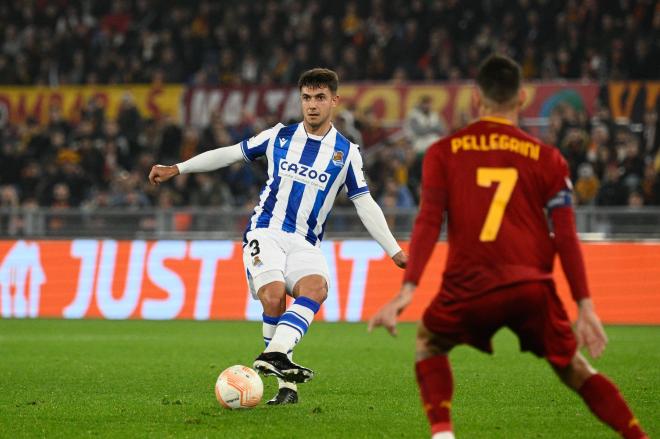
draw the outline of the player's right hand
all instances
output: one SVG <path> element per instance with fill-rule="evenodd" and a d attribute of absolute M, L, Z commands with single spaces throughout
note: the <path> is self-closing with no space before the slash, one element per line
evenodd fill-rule
<path fill-rule="evenodd" d="M 177 166 L 169 166 L 161 165 L 157 164 L 152 167 L 148 177 L 151 184 L 156 185 L 165 182 L 170 179 L 179 174 L 179 170 Z"/>
<path fill-rule="evenodd" d="M 601 356 L 608 342 L 608 339 L 601 322 L 594 310 L 591 300 L 587 298 L 582 300 L 579 305 L 579 309 L 578 318 L 576 324 L 576 336 L 578 344 L 578 348 L 585 346 L 588 350 L 591 357 L 596 358 Z"/>
<path fill-rule="evenodd" d="M 397 324 L 397 307 L 393 300 L 392 300 L 379 309 L 373 317 L 369 321 L 368 328 L 368 332 L 372 332 L 374 328 L 382 326 L 393 336 L 397 336 L 396 322 Z"/>

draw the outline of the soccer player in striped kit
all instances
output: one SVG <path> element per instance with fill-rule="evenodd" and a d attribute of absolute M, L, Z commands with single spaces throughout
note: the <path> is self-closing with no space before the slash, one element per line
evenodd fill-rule
<path fill-rule="evenodd" d="M 416 376 L 434 439 L 454 439 L 450 415 L 453 390 L 453 380 L 448 354 L 455 345 L 467 344 L 486 352 L 492 352 L 491 337 L 502 327 L 509 327 L 519 338 L 521 348 L 547 360 L 564 384 L 578 393 L 597 417 L 627 439 L 647 438 L 616 386 L 604 375 L 597 372 L 577 348 L 584 345 L 594 358 L 601 355 L 608 340 L 591 301 L 582 255 L 575 228 L 571 185 L 567 164 L 557 148 L 543 144 L 517 127 L 519 111 L 524 101 L 520 67 L 508 57 L 493 55 L 480 66 L 474 98 L 480 113 L 480 119 L 430 147 L 424 158 L 421 207 L 413 229 L 410 245 L 410 259 L 400 293 L 376 313 L 370 321 L 369 328 L 383 326 L 394 334 L 397 316 L 409 303 L 438 238 L 444 215 L 448 216 L 448 256 L 440 290 L 428 306 L 418 329 Z M 552 273 L 555 254 L 559 257 L 579 312 L 574 333 L 564 308 L 556 293 Z"/>
<path fill-rule="evenodd" d="M 208 151 L 174 166 L 154 165 L 148 177 L 153 184 L 162 183 L 181 173 L 213 171 L 242 159 L 250 162 L 264 155 L 268 163 L 268 179 L 244 235 L 244 263 L 252 296 L 261 301 L 263 308 L 263 333 L 266 349 L 254 362 L 254 367 L 264 375 L 277 377 L 280 385 L 278 393 L 268 404 L 295 404 L 298 399 L 296 383 L 306 382 L 314 376 L 312 370 L 292 362 L 292 349 L 302 339 L 327 295 L 329 279 L 327 264 L 320 249 L 325 229 L 325 223 L 338 193 L 345 188 L 367 230 L 399 268 L 406 268 L 407 256 L 400 248 L 389 229 L 382 211 L 371 196 L 363 172 L 359 147 L 346 139 L 332 124 L 332 113 L 339 100 L 337 93 L 338 77 L 333 70 L 318 68 L 303 72 L 298 83 L 304 121 L 287 126 L 279 124 L 235 145 Z M 286 293 L 294 297 L 292 305 L 286 310 Z"/>

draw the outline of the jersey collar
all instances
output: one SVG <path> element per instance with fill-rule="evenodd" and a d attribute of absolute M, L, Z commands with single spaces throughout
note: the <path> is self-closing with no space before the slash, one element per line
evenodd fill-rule
<path fill-rule="evenodd" d="M 302 127 L 305 134 L 308 138 L 321 142 L 334 130 L 335 130 L 334 124 L 331 123 L 329 130 L 323 135 L 322 136 L 318 135 L 312 135 L 308 133 L 307 132 L 303 122 L 301 122 Z"/>

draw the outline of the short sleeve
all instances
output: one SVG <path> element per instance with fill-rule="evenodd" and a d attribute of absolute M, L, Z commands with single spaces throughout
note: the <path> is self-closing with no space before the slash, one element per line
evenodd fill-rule
<path fill-rule="evenodd" d="M 351 151 L 348 163 L 348 168 L 346 178 L 346 186 L 349 199 L 353 199 L 370 191 L 363 171 L 363 163 L 359 148 L 355 148 L 351 148 Z"/>
<path fill-rule="evenodd" d="M 245 161 L 253 161 L 259 157 L 265 155 L 270 140 L 276 136 L 278 132 L 284 125 L 279 122 L 277 125 L 269 129 L 265 130 L 254 136 L 248 139 L 243 140 L 240 144 Z"/>

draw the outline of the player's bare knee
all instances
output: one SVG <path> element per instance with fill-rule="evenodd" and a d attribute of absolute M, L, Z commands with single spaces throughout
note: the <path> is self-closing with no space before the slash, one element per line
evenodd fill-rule
<path fill-rule="evenodd" d="M 323 303 L 327 299 L 328 291 L 326 285 L 322 286 L 319 286 L 315 288 L 305 289 L 307 290 L 302 291 L 300 295 L 307 297 L 319 303 Z"/>
<path fill-rule="evenodd" d="M 280 301 L 264 297 L 265 298 L 261 298 L 261 302 L 263 307 L 264 313 L 269 316 L 276 317 L 282 314 L 280 303 Z"/>
<path fill-rule="evenodd" d="M 597 372 L 591 365 L 588 361 L 580 352 L 576 352 L 571 362 L 572 369 L 574 370 L 573 375 L 574 375 L 573 379 L 574 381 L 573 386 L 575 389 L 579 389 L 587 379 L 593 375 Z"/>
<path fill-rule="evenodd" d="M 327 298 L 328 292 L 328 288 L 326 280 L 322 276 L 314 275 L 305 277 L 296 283 L 293 293 L 294 297 L 302 296 L 307 297 L 319 303 L 323 303 Z"/>
<path fill-rule="evenodd" d="M 428 330 L 422 323 L 418 327 L 416 342 L 416 359 L 418 361 L 437 355 L 447 354 L 451 348 L 451 343 Z"/>
<path fill-rule="evenodd" d="M 596 370 L 592 367 L 584 356 L 580 352 L 576 352 L 568 365 L 564 367 L 561 367 L 553 365 L 554 369 L 563 382 L 569 387 L 576 391 L 580 389 L 586 380 L 591 376 L 596 373 Z"/>
<path fill-rule="evenodd" d="M 427 343 L 429 341 L 426 339 L 420 339 L 419 336 L 416 340 L 416 360 L 419 361 L 423 360 L 432 356 L 432 354 Z"/>
<path fill-rule="evenodd" d="M 285 297 L 285 290 L 279 286 L 270 284 L 268 284 L 260 288 L 258 295 L 263 307 L 265 313 L 270 316 L 278 316 L 283 313 L 282 304 Z"/>

